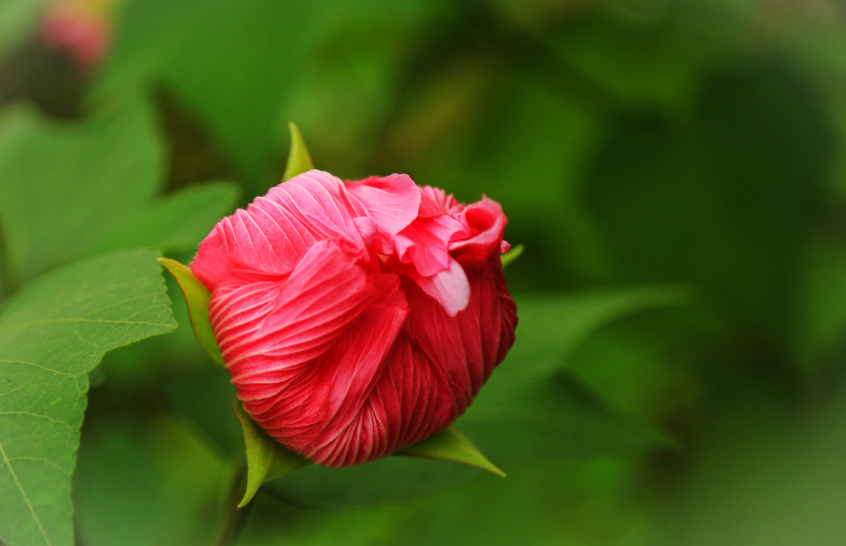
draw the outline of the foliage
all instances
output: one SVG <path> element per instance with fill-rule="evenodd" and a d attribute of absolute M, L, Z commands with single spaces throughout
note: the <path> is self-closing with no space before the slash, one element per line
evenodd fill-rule
<path fill-rule="evenodd" d="M 4 368 L 0 417 L 0 456 L 3 462 L 0 483 L 2 490 L 2 539 L 9 544 L 71 544 L 73 539 L 70 485 L 88 387 L 88 374 L 108 350 L 172 329 L 176 326 L 170 315 L 168 302 L 154 262 L 155 254 L 146 250 L 110 254 L 59 269 L 31 283 L 6 305 L 0 318 L 0 349 Z"/>
<path fill-rule="evenodd" d="M 115 7 L 110 55 L 97 70 L 57 84 L 53 54 L 35 46 L 40 3 L 0 0 L 0 101 L 10 77 L 35 82 L 34 102 L 50 113 L 45 96 L 73 100 L 81 81 L 86 89 L 79 119 L 57 122 L 24 101 L 0 104 L 0 445 L 12 463 L 0 462 L 0 540 L 11 546 L 72 543 L 74 531 L 84 545 L 207 544 L 223 533 L 243 490 L 221 501 L 244 459 L 244 434 L 231 407 L 232 385 L 192 336 L 176 283 L 167 281 L 179 330 L 111 352 L 95 367 L 106 351 L 173 328 L 165 304 L 154 251 L 188 264 L 199 241 L 237 199 L 233 185 L 206 179 L 238 178 L 242 205 L 284 178 L 289 119 L 301 128 L 315 164 L 349 179 L 405 171 L 418 183 L 444 187 L 466 202 L 486 194 L 502 203 L 509 220 L 505 238 L 523 253 L 506 271 L 521 317 L 515 347 L 456 426 L 507 478 L 440 461 L 398 456 L 341 471 L 312 464 L 262 486 L 250 503 L 238 544 L 531 544 L 633 546 L 664 544 L 842 543 L 842 446 L 846 309 L 846 207 L 845 11 L 839 2 L 688 0 L 645 3 L 626 0 L 419 2 L 317 2 L 128 0 Z M 153 323 L 115 328 L 72 320 L 99 317 Z M 83 409 L 79 462 L 69 489 Z"/>

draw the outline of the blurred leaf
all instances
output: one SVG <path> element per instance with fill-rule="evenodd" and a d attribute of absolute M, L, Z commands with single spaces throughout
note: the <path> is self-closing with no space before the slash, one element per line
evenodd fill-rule
<path fill-rule="evenodd" d="M 76 509 L 78 544 L 88 546 L 190 546 L 211 544 L 223 523 L 219 513 L 219 497 L 226 481 L 231 479 L 231 466 L 223 462 L 189 431 L 155 413 L 146 412 L 140 420 L 124 405 L 99 415 L 96 396 L 92 394 L 81 442 L 78 464 L 74 477 L 74 503 Z"/>
<path fill-rule="evenodd" d="M 480 474 L 479 470 L 468 466 L 442 461 L 425 460 L 409 457 L 388 457 L 361 465 L 344 468 L 330 468 L 319 465 L 311 465 L 280 480 L 268 482 L 262 490 L 280 496 L 292 504 L 305 506 L 338 507 L 365 505 L 383 502 L 406 502 L 412 499 L 464 483 Z"/>
<path fill-rule="evenodd" d="M 196 250 L 196 246 L 211 230 L 216 223 L 235 208 L 238 194 L 237 188 L 233 183 L 221 182 L 211 182 L 159 198 L 147 206 L 121 218 L 90 247 L 87 251 L 99 253 L 115 249 L 138 247 L 156 248 L 164 251 L 189 250 Z"/>
<path fill-rule="evenodd" d="M 503 268 L 507 267 L 511 263 L 517 259 L 524 251 L 524 245 L 519 244 L 514 247 L 508 253 L 501 256 L 502 264 Z"/>
<path fill-rule="evenodd" d="M 311 463 L 307 460 L 292 452 L 270 437 L 253 420 L 244 409 L 241 402 L 236 396 L 232 398 L 232 408 L 242 427 L 246 449 L 247 469 L 247 476 L 246 489 L 243 498 L 238 505 L 238 509 L 246 506 L 258 491 L 259 487 L 266 482 L 280 478 Z"/>
<path fill-rule="evenodd" d="M 712 410 L 701 448 L 691 462 L 690 471 L 674 503 L 678 519 L 667 538 L 666 544 L 682 544 L 692 546 L 752 546 L 791 545 L 838 546 L 846 543 L 846 522 L 842 516 L 846 500 L 846 468 L 843 464 L 843 454 L 846 449 L 846 400 L 841 381 L 836 386 L 828 384 L 824 396 L 817 396 L 798 413 L 793 407 L 784 407 L 784 396 L 782 392 L 761 394 L 748 384 L 730 394 L 721 393 Z M 758 383 L 759 378 L 751 377 L 747 379 Z"/>
<path fill-rule="evenodd" d="M 289 122 L 289 127 L 291 138 L 291 144 L 287 163 L 283 178 L 283 182 L 301 173 L 305 172 L 314 168 L 313 163 L 301 134 L 298 128 L 293 122 Z"/>
<path fill-rule="evenodd" d="M 500 476 L 505 477 L 504 473 L 489 461 L 485 457 L 473 443 L 468 439 L 453 425 L 443 430 L 410 447 L 401 450 L 395 455 L 402 455 L 455 462 L 478 468 Z"/>
<path fill-rule="evenodd" d="M 42 0 L 0 0 L 0 60 L 9 49 L 15 46 L 23 40 L 34 30 L 35 24 L 44 9 L 46 2 Z"/>
<path fill-rule="evenodd" d="M 3 372 L 0 378 L 0 488 L 0 539 L 10 546 L 53 545 L 73 545 L 73 533 L 70 488 L 88 386 L 88 374 L 107 351 L 176 328 L 153 251 L 127 251 L 91 259 L 64 267 L 29 284 L 9 302 L 0 315 L 0 351 Z"/>
<path fill-rule="evenodd" d="M 189 105 L 203 120 L 215 138 L 235 161 L 250 193 L 256 193 L 267 174 L 275 134 L 279 105 L 290 89 L 290 81 L 303 66 L 305 57 L 318 34 L 313 22 L 319 12 L 304 4 L 263 0 L 247 0 L 236 3 L 218 1 L 206 3 L 201 7 L 188 0 L 137 0 L 124 3 L 116 23 L 116 39 L 109 64 L 101 81 L 103 92 L 156 81 Z"/>
<path fill-rule="evenodd" d="M 181 377 L 169 378 L 166 388 L 168 405 L 176 417 L 182 418 L 183 422 L 192 427 L 195 433 L 209 443 L 211 447 L 217 450 L 221 457 L 235 463 L 242 462 L 244 451 L 244 440 L 243 431 L 231 407 L 231 401 L 236 392 L 228 373 L 216 367 L 207 366 L 198 372 Z"/>
<path fill-rule="evenodd" d="M 626 282 L 694 282 L 703 292 L 703 302 L 719 309 L 734 324 L 752 330 L 776 346 L 793 348 L 797 335 L 801 284 L 808 245 L 818 220 L 824 183 L 831 161 L 834 142 L 824 104 L 801 72 L 781 61 L 763 60 L 719 75 L 710 84 L 694 116 L 673 124 L 650 118 L 624 124 L 596 158 L 587 189 L 587 205 L 598 220 L 617 260 L 618 280 Z"/>
<path fill-rule="evenodd" d="M 831 363 L 836 370 L 842 366 L 842 356 L 839 350 L 843 343 L 843 333 L 846 329 L 846 249 L 842 241 L 828 238 L 819 238 L 809 249 L 809 263 L 802 285 L 803 292 L 799 354 L 800 362 L 808 371 L 817 372 L 825 357 L 835 357 Z"/>
<path fill-rule="evenodd" d="M 84 253 L 101 252 L 148 246 L 177 250 L 192 248 L 235 203 L 234 188 L 221 183 L 206 187 L 194 188 L 154 201 L 153 196 L 159 186 L 163 155 L 152 121 L 154 116 L 143 102 L 135 100 L 117 111 L 80 126 L 64 125 L 49 121 L 26 109 L 15 110 L 0 119 L 0 219 L 11 271 L 17 284 L 57 264 Z"/>
<path fill-rule="evenodd" d="M 543 300 L 518 301 L 517 341 L 504 362 L 496 369 L 467 412 L 457 423 L 493 459 L 504 465 L 546 456 L 571 456 L 604 455 L 673 445 L 668 438 L 635 420 L 611 410 L 582 387 L 576 379 L 560 370 L 576 346 L 603 325 L 637 312 L 681 305 L 690 301 L 690 293 L 679 287 L 656 287 L 604 292 Z"/>
<path fill-rule="evenodd" d="M 484 388 L 475 402 L 457 424 L 474 440 L 487 455 L 507 469 L 512 465 L 546 457 L 584 457 L 634 453 L 648 449 L 675 447 L 674 442 L 669 437 L 632 418 L 608 408 L 604 403 L 587 391 L 570 374 L 560 373 L 551 379 L 542 379 L 528 385 L 515 385 L 508 395 L 488 396 Z"/>
<path fill-rule="evenodd" d="M 225 368 L 225 363 L 222 357 L 211 326 L 209 316 L 209 310 L 210 294 L 204 284 L 192 274 L 190 267 L 168 258 L 159 258 L 159 262 L 171 273 L 178 283 L 182 292 L 189 314 L 191 325 L 200 344 L 214 362 Z"/>
<path fill-rule="evenodd" d="M 155 137 L 151 114 L 143 103 L 133 101 L 114 116 L 96 120 L 85 126 L 68 126 L 49 121 L 27 109 L 13 110 L 0 120 L 0 218 L 12 270 L 20 283 L 44 270 L 77 255 L 123 218 L 137 210 L 155 192 L 162 162 L 162 152 Z"/>
<path fill-rule="evenodd" d="M 508 393 L 518 382 L 550 377 L 557 372 L 576 346 L 600 327 L 619 319 L 640 312 L 689 304 L 692 300 L 692 293 L 683 286 L 661 286 L 626 289 L 613 289 L 537 299 L 533 298 L 517 299 L 519 320 L 516 342 L 505 360 L 494 372 L 482 392 L 490 395 L 500 391 Z"/>

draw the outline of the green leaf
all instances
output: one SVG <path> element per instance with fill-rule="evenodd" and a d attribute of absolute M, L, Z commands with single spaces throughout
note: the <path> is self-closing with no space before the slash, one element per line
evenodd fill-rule
<path fill-rule="evenodd" d="M 321 507 L 338 507 L 357 506 L 388 502 L 407 502 L 421 496 L 428 495 L 462 484 L 486 474 L 470 466 L 443 461 L 425 460 L 413 457 L 388 457 L 365 464 L 343 468 L 330 468 L 315 464 L 309 466 L 282 479 L 265 484 L 264 490 L 303 505 Z M 489 477 L 501 481 L 498 477 Z"/>
<path fill-rule="evenodd" d="M 504 268 L 517 259 L 521 255 L 524 250 L 524 245 L 518 244 L 511 249 L 508 253 L 501 256 L 502 267 Z"/>
<path fill-rule="evenodd" d="M 715 79 L 706 99 L 692 109 L 690 118 L 669 123 L 652 118 L 619 126 L 597 153 L 584 183 L 584 206 L 597 224 L 619 269 L 619 278 L 638 283 L 660 282 L 669 278 L 697 285 L 704 296 L 701 303 L 720 314 L 729 324 L 762 337 L 769 346 L 796 348 L 802 316 L 800 305 L 809 245 L 819 229 L 822 212 L 827 201 L 835 148 L 841 137 L 833 133 L 829 117 L 812 92 L 813 80 L 787 61 L 758 60 L 743 64 Z"/>
<path fill-rule="evenodd" d="M 103 411 L 97 400 L 90 400 L 73 483 L 75 518 L 79 546 L 211 545 L 224 523 L 224 518 L 212 518 L 209 508 L 221 494 L 221 484 L 232 479 L 233 466 L 227 461 L 222 460 L 189 430 L 156 411 L 144 411 L 139 419 L 127 418 L 126 409 L 134 413 L 140 408 L 129 402 L 116 412 Z"/>
<path fill-rule="evenodd" d="M 485 457 L 473 443 L 467 438 L 453 425 L 414 445 L 397 452 L 396 455 L 402 455 L 455 462 L 478 468 L 500 476 L 505 477 L 504 473 L 489 461 Z"/>
<path fill-rule="evenodd" d="M 189 105 L 232 159 L 250 193 L 257 193 L 263 186 L 278 139 L 278 117 L 281 103 L 296 90 L 292 82 L 307 69 L 305 62 L 320 34 L 314 23 L 323 16 L 320 11 L 296 2 L 272 2 L 248 0 L 235 3 L 215 2 L 199 10 L 191 0 L 150 0 L 142 2 L 127 2 L 115 21 L 115 44 L 110 50 L 110 61 L 98 81 L 101 95 L 108 96 L 130 84 L 143 85 L 155 81 L 172 90 Z"/>
<path fill-rule="evenodd" d="M 20 283 L 53 266 L 77 256 L 121 219 L 134 212 L 155 193 L 163 163 L 163 152 L 156 139 L 152 114 L 144 103 L 135 100 L 114 114 L 101 117 L 85 125 L 64 125 L 45 119 L 34 111 L 23 108 L 13 110 L 0 120 L 0 221 L 12 270 Z"/>
<path fill-rule="evenodd" d="M 203 239 L 220 219 L 231 212 L 235 207 L 238 195 L 238 187 L 232 183 L 224 182 L 213 182 L 190 188 L 159 198 L 147 206 L 123 217 L 88 248 L 88 253 L 99 253 L 116 249 L 131 248 L 155 248 L 166 252 L 184 250 L 196 250 L 197 243 Z"/>
<path fill-rule="evenodd" d="M 137 250 L 110 254 L 63 267 L 30 283 L 11 299 L 0 315 L 0 540 L 11 546 L 72 545 L 74 541 L 70 489 L 88 387 L 88 374 L 107 351 L 175 328 L 154 252 Z"/>
<path fill-rule="evenodd" d="M 221 183 L 189 189 L 170 196 L 153 199 L 160 185 L 164 162 L 152 112 L 142 100 L 136 99 L 83 125 L 58 124 L 29 109 L 19 107 L 0 117 L 0 216 L 0 224 L 8 256 L 11 284 L 19 284 L 51 267 L 82 255 L 141 247 L 155 247 L 170 250 L 191 250 L 234 205 L 235 188 Z"/>
<path fill-rule="evenodd" d="M 246 506 L 257 492 L 260 486 L 266 482 L 280 478 L 311 463 L 307 460 L 290 451 L 267 435 L 252 419 L 243 408 L 242 403 L 237 398 L 233 397 L 232 405 L 233 410 L 243 429 L 248 467 L 246 490 L 238 508 Z"/>
<path fill-rule="evenodd" d="M 16 46 L 28 37 L 33 30 L 43 12 L 46 2 L 42 0 L 35 0 L 13 1 L 0 1 L 0 60 L 12 48 Z"/>
<path fill-rule="evenodd" d="M 692 302 L 691 291 L 682 286 L 663 286 L 597 291 L 540 299 L 518 299 L 519 323 L 516 342 L 503 363 L 496 370 L 482 392 L 498 390 L 511 391 L 515 382 L 552 376 L 580 342 L 604 325 L 636 313 L 651 310 L 677 307 Z"/>
<path fill-rule="evenodd" d="M 571 374 L 561 372 L 550 378 L 543 378 L 527 385 L 518 385 L 506 396 L 488 396 L 483 387 L 477 399 L 458 423 L 490 457 L 506 467 L 546 457 L 590 457 L 642 452 L 643 450 L 675 447 L 674 441 L 664 434 L 630 416 L 612 409 L 585 389 Z"/>
<path fill-rule="evenodd" d="M 202 282 L 194 276 L 189 267 L 169 258 L 159 258 L 158 260 L 173 276 L 179 285 L 188 308 L 190 321 L 195 334 L 202 347 L 212 359 L 221 366 L 226 367 L 218 346 L 209 319 L 209 311 L 210 293 Z"/>
<path fill-rule="evenodd" d="M 289 126 L 291 138 L 291 143 L 289 155 L 283 179 L 285 181 L 301 173 L 305 172 L 314 168 L 314 166 L 304 141 L 300 132 L 293 122 L 289 122 Z"/>

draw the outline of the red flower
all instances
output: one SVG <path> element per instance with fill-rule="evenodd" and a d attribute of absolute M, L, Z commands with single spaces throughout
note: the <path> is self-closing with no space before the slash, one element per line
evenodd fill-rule
<path fill-rule="evenodd" d="M 277 186 L 242 210 L 222 220 L 201 244 L 191 269 L 211 292 L 210 319 L 215 336 L 246 412 L 271 436 L 290 449 L 321 465 L 341 467 L 378 459 L 417 442 L 449 425 L 467 409 L 495 366 L 501 362 L 513 343 L 517 308 L 508 293 L 499 255 L 509 247 L 502 239 L 506 221 L 499 204 L 489 199 L 465 206 L 439 189 L 418 186 L 405 174 L 345 183 L 326 172 L 311 170 Z"/>

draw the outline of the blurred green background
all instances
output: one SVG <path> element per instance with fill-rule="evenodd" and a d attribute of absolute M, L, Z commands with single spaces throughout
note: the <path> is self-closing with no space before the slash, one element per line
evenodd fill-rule
<path fill-rule="evenodd" d="M 238 545 L 546 544 L 571 546 L 846 545 L 846 67 L 846 3 L 842 0 L 641 0 L 407 1 L 151 0 L 47 2 L 0 0 L 0 116 L 35 115 L 59 135 L 114 117 L 122 132 L 78 137 L 90 156 L 120 159 L 150 148 L 145 165 L 165 193 L 196 188 L 210 180 L 236 180 L 242 206 L 280 181 L 288 148 L 287 121 L 298 123 L 317 166 L 348 180 L 400 171 L 473 202 L 484 193 L 501 203 L 509 219 L 506 238 L 527 248 L 506 273 L 521 316 L 515 348 L 459 426 L 509 476 L 505 479 L 445 463 L 396 458 L 346 471 L 302 471 L 262 489 L 245 521 Z M 112 352 L 94 373 L 74 483 L 77 543 L 85 546 L 212 544 L 228 514 L 223 499 L 233 475 L 240 432 L 229 408 L 227 378 L 211 365 L 192 336 L 180 296 L 170 284 L 179 331 Z M 235 205 L 233 194 L 224 190 L 195 228 L 148 243 L 187 263 L 204 232 Z M 24 277 L 52 268 L 65 243 L 20 262 Z M 60 4 L 80 38 L 58 41 L 45 24 Z M 114 209 L 133 185 L 129 178 L 103 176 Z M 87 31 L 103 41 L 102 55 L 79 61 Z M 161 210 L 156 222 L 176 224 L 184 210 Z M 133 238 L 132 225 L 110 236 Z M 23 232 L 6 231 L 7 247 Z M 41 154 L 48 171 L 55 155 Z"/>

